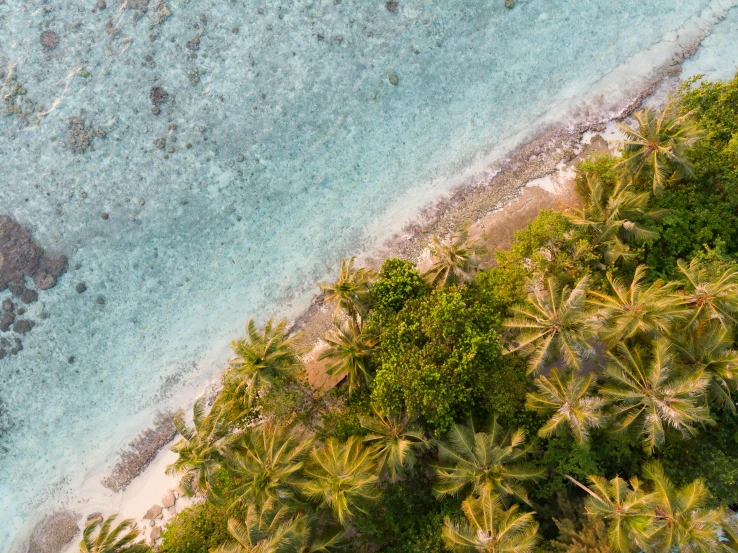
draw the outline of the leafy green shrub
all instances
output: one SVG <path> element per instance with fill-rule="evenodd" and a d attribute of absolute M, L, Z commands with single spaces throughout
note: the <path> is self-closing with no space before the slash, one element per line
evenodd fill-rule
<path fill-rule="evenodd" d="M 229 516 L 227 505 L 216 505 L 208 501 L 190 506 L 172 518 L 165 528 L 162 534 L 162 544 L 160 551 L 164 553 L 209 553 L 210 549 L 216 547 L 228 539 L 227 524 Z"/>
<path fill-rule="evenodd" d="M 390 258 L 384 262 L 380 271 L 378 280 L 371 286 L 371 300 L 373 308 L 384 309 L 391 309 L 398 312 L 408 300 L 427 294 L 429 288 L 419 272 L 412 263 L 398 258 Z"/>
<path fill-rule="evenodd" d="M 470 289 L 453 288 L 437 289 L 427 297 L 408 301 L 404 308 L 380 330 L 380 343 L 377 356 L 378 367 L 371 399 L 381 410 L 399 412 L 405 409 L 412 416 L 421 416 L 433 431 L 444 432 L 456 418 L 468 415 L 473 405 L 486 397 L 492 383 L 491 374 L 500 367 L 501 347 L 498 332 L 500 318 L 495 306 L 476 301 Z"/>

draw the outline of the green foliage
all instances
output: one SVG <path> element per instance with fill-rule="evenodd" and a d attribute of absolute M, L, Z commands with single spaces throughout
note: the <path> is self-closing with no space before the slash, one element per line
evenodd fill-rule
<path fill-rule="evenodd" d="M 372 307 L 376 309 L 390 309 L 396 312 L 400 310 L 408 300 L 420 297 L 428 293 L 429 288 L 422 276 L 412 263 L 399 258 L 386 259 L 379 273 L 379 277 L 372 285 L 370 290 Z"/>
<path fill-rule="evenodd" d="M 601 472 L 592 448 L 578 445 L 573 437 L 562 429 L 560 432 L 550 438 L 541 441 L 539 447 L 539 454 L 536 464 L 547 471 L 546 476 L 533 483 L 531 496 L 539 501 L 546 500 L 553 498 L 559 493 L 569 488 L 572 484 L 563 476 L 567 474 L 578 479 L 584 479 L 591 474 L 600 474 Z"/>
<path fill-rule="evenodd" d="M 162 534 L 162 545 L 160 549 L 161 553 L 209 553 L 210 549 L 218 546 L 223 543 L 229 538 L 227 527 L 229 515 L 227 505 L 217 505 L 208 501 L 190 506 L 172 518 L 165 528 Z"/>
<path fill-rule="evenodd" d="M 370 395 L 366 393 L 353 394 L 350 398 L 339 398 L 327 409 L 321 412 L 321 424 L 317 431 L 317 440 L 324 441 L 330 438 L 335 438 L 341 441 L 346 441 L 351 435 L 363 436 L 367 434 L 367 430 L 362 427 L 360 419 L 372 413 Z M 338 395 L 336 390 L 330 393 L 334 398 Z"/>
<path fill-rule="evenodd" d="M 433 431 L 442 432 L 450 426 L 454 419 L 470 414 L 473 406 L 483 401 L 492 384 L 491 376 L 500 366 L 501 345 L 497 331 L 500 318 L 496 307 L 474 297 L 474 288 L 449 288 L 436 290 L 426 297 L 408 301 L 404 308 L 381 327 L 377 358 L 378 367 L 371 399 L 382 412 L 401 412 L 406 409 L 409 415 L 421 417 Z"/>

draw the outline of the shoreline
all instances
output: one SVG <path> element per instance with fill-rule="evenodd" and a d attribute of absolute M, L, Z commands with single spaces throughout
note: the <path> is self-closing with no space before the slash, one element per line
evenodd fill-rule
<path fill-rule="evenodd" d="M 467 225 L 483 227 L 495 216 L 504 220 L 505 211 L 521 205 L 540 205 L 541 200 L 550 201 L 559 196 L 537 185 L 527 187 L 530 183 L 555 173 L 560 165 L 570 166 L 587 151 L 586 135 L 601 136 L 608 122 L 624 120 L 648 100 L 675 90 L 679 82 L 681 63 L 695 52 L 709 31 L 702 31 L 702 37 L 690 41 L 664 65 L 653 69 L 651 78 L 614 114 L 603 107 L 599 115 L 590 115 L 586 106 L 581 107 L 583 118 L 575 124 L 577 109 L 566 115 L 569 121 L 543 127 L 528 140 L 512 148 L 509 153 L 482 171 L 478 171 L 425 208 L 416 210 L 417 216 L 390 237 L 356 257 L 365 265 L 377 268 L 386 257 L 398 256 L 417 262 L 422 260 L 425 244 L 432 235 L 445 235 Z M 151 504 L 161 504 L 162 494 L 172 488 L 172 479 L 163 474 L 163 467 L 171 461 L 169 447 L 177 438 L 167 440 L 147 427 L 137 434 L 124 449 L 115 453 L 114 469 L 108 461 L 106 468 L 87 476 L 86 483 L 103 475 L 109 479 L 117 469 L 126 476 L 110 489 L 116 496 L 107 498 L 117 505 L 117 512 L 142 523 L 142 515 Z M 303 331 L 305 342 L 316 343 L 330 322 L 320 302 L 321 295 L 314 295 L 308 305 L 284 304 L 281 311 L 300 312 L 289 325 L 290 332 Z M 222 372 L 221 364 L 204 385 L 199 384 L 194 392 L 203 392 L 190 398 L 184 408 L 189 409 L 195 399 L 204 393 L 213 393 Z M 70 512 L 75 512 L 81 524 L 92 511 L 83 509 L 97 503 L 91 498 L 67 502 Z M 207 356 L 214 365 L 228 348 L 223 347 Z M 145 454 L 126 456 L 136 442 Z M 64 551 L 76 551 L 76 540 L 66 545 Z M 147 435 L 156 438 L 153 443 L 144 439 Z M 16 541 L 19 548 L 11 551 L 20 551 L 24 544 Z M 532 190 L 541 190 L 550 196 L 543 195 Z M 612 114 L 608 119 L 600 116 L 606 113 Z"/>

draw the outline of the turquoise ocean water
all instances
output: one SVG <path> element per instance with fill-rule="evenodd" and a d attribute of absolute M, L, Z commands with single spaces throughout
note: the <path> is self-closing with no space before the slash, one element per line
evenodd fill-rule
<path fill-rule="evenodd" d="M 332 273 L 339 259 L 387 237 L 471 167 L 481 167 L 558 109 L 588 98 L 606 75 L 636 59 L 640 71 L 652 61 L 646 52 L 658 44 L 669 46 L 684 28 L 704 27 L 735 2 L 727 0 L 520 0 L 508 11 L 501 0 L 400 1 L 397 12 L 387 10 L 383 1 L 107 0 L 105 9 L 96 9 L 96 0 L 0 0 L 0 95 L 9 93 L 12 74 L 37 114 L 0 117 L 0 215 L 9 215 L 30 228 L 43 247 L 69 256 L 69 269 L 56 287 L 43 293 L 27 314 L 38 323 L 23 339 L 24 350 L 0 361 L 0 553 L 12 550 L 14 540 L 47 506 L 74 495 L 89 474 L 102 469 L 158 409 L 173 408 L 216 371 L 223 347 L 248 317 L 297 312 L 314 290 L 311 283 Z M 735 67 L 736 10 L 706 40 L 689 70 L 727 78 Z M 84 152 L 69 148 L 70 118 L 77 118 L 94 131 Z M 167 96 L 154 115 L 151 88 L 163 88 Z M 50 51 L 40 43 L 44 31 L 54 32 L 59 43 Z M 88 290 L 79 295 L 74 287 L 82 281 Z M 164 4 L 171 15 L 159 23 Z"/>

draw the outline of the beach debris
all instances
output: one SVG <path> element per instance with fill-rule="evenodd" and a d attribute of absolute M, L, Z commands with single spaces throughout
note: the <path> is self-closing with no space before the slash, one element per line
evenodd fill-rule
<path fill-rule="evenodd" d="M 399 81 L 399 79 L 395 73 L 391 73 L 388 79 L 391 85 L 395 86 L 398 85 Z"/>
<path fill-rule="evenodd" d="M 85 283 L 81 282 L 75 286 L 76 293 L 81 294 L 85 292 L 87 288 Z"/>
<path fill-rule="evenodd" d="M 398 11 L 399 7 L 399 2 L 394 0 L 388 0 L 385 5 L 387 10 L 394 13 Z"/>
<path fill-rule="evenodd" d="M 164 496 L 162 499 L 162 506 L 166 508 L 168 508 L 174 506 L 175 504 L 176 499 L 173 490 L 169 490 Z"/>
<path fill-rule="evenodd" d="M 161 505 L 155 504 L 147 511 L 143 517 L 144 520 L 153 520 L 162 517 L 162 510 L 163 510 Z"/>
<path fill-rule="evenodd" d="M 30 231 L 8 216 L 0 216 L 0 292 L 12 286 L 11 292 L 19 292 L 16 296 L 21 297 L 25 288 L 22 283 L 25 277 L 31 278 L 39 289 L 44 290 L 51 288 L 56 284 L 58 278 L 66 271 L 67 261 L 66 256 L 49 257 L 43 248 L 34 242 Z"/>
<path fill-rule="evenodd" d="M 48 30 L 41 33 L 40 38 L 40 42 L 43 48 L 48 51 L 54 50 L 56 48 L 60 41 L 58 34 L 53 31 Z"/>
<path fill-rule="evenodd" d="M 78 535 L 79 531 L 77 523 L 78 515 L 68 510 L 64 510 L 53 513 L 45 518 L 36 525 L 33 530 L 28 548 L 28 553 L 56 553 L 62 550 Z"/>

